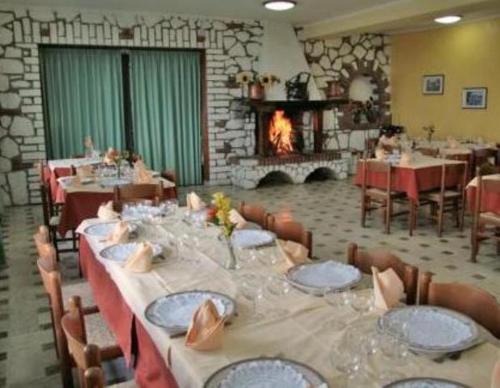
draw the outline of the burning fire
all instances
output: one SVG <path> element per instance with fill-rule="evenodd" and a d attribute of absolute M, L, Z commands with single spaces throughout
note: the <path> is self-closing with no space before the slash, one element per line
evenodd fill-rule
<path fill-rule="evenodd" d="M 282 110 L 276 110 L 270 122 L 269 135 L 269 141 L 273 144 L 276 154 L 285 154 L 293 152 L 292 133 L 292 124 L 290 120 L 285 116 L 285 112 Z"/>

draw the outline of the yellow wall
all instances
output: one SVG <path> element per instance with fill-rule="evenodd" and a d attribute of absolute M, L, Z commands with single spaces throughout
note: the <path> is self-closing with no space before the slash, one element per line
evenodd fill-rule
<path fill-rule="evenodd" d="M 500 18 L 476 23 L 459 25 L 422 32 L 392 36 L 392 103 L 393 123 L 405 125 L 410 135 L 423 136 L 422 126 L 434 124 L 437 130 L 434 138 L 444 138 L 449 135 L 457 137 L 481 137 L 489 141 L 500 141 Z M 461 109 L 462 87 L 488 87 L 487 110 Z M 422 78 L 424 74 L 445 74 L 444 95 L 422 95 Z"/>

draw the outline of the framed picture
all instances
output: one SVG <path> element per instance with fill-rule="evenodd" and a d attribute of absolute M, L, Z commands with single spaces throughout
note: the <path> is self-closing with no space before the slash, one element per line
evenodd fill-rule
<path fill-rule="evenodd" d="M 442 95 L 444 92 L 444 75 L 440 74 L 436 75 L 423 75 L 423 95 Z"/>
<path fill-rule="evenodd" d="M 476 87 L 474 88 L 463 88 L 462 97 L 462 109 L 486 109 L 487 105 L 487 87 Z"/>

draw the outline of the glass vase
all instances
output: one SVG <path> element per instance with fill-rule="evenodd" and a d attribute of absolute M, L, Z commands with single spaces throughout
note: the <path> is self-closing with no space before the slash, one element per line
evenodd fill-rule
<path fill-rule="evenodd" d="M 230 235 L 229 237 L 226 236 L 225 238 L 228 249 L 229 256 L 228 254 L 224 267 L 229 270 L 233 270 L 236 269 L 237 259 L 234 251 L 234 247 L 232 243 Z"/>

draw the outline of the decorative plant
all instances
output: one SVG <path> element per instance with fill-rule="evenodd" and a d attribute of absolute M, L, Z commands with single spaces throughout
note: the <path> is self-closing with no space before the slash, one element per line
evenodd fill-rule
<path fill-rule="evenodd" d="M 426 132 L 428 143 L 432 142 L 432 137 L 436 130 L 434 125 L 433 124 L 429 124 L 431 125 L 425 126 L 422 128 L 424 132 Z"/>
<path fill-rule="evenodd" d="M 222 192 L 218 192 L 213 194 L 212 198 L 214 198 L 212 202 L 216 209 L 215 217 L 216 217 L 218 223 L 222 228 L 224 236 L 228 239 L 232 234 L 236 225 L 230 221 L 231 199 Z"/>
<path fill-rule="evenodd" d="M 258 80 L 265 88 L 269 88 L 270 87 L 274 84 L 276 83 L 280 83 L 280 79 L 276 76 L 272 74 L 268 73 L 264 73 L 258 76 Z"/>
<path fill-rule="evenodd" d="M 113 148 L 110 148 L 106 153 L 104 158 L 104 162 L 108 164 L 115 164 L 117 168 L 117 173 L 118 177 L 121 177 L 121 165 L 123 160 L 128 160 L 130 156 L 129 150 L 125 150 L 119 151 Z"/>

